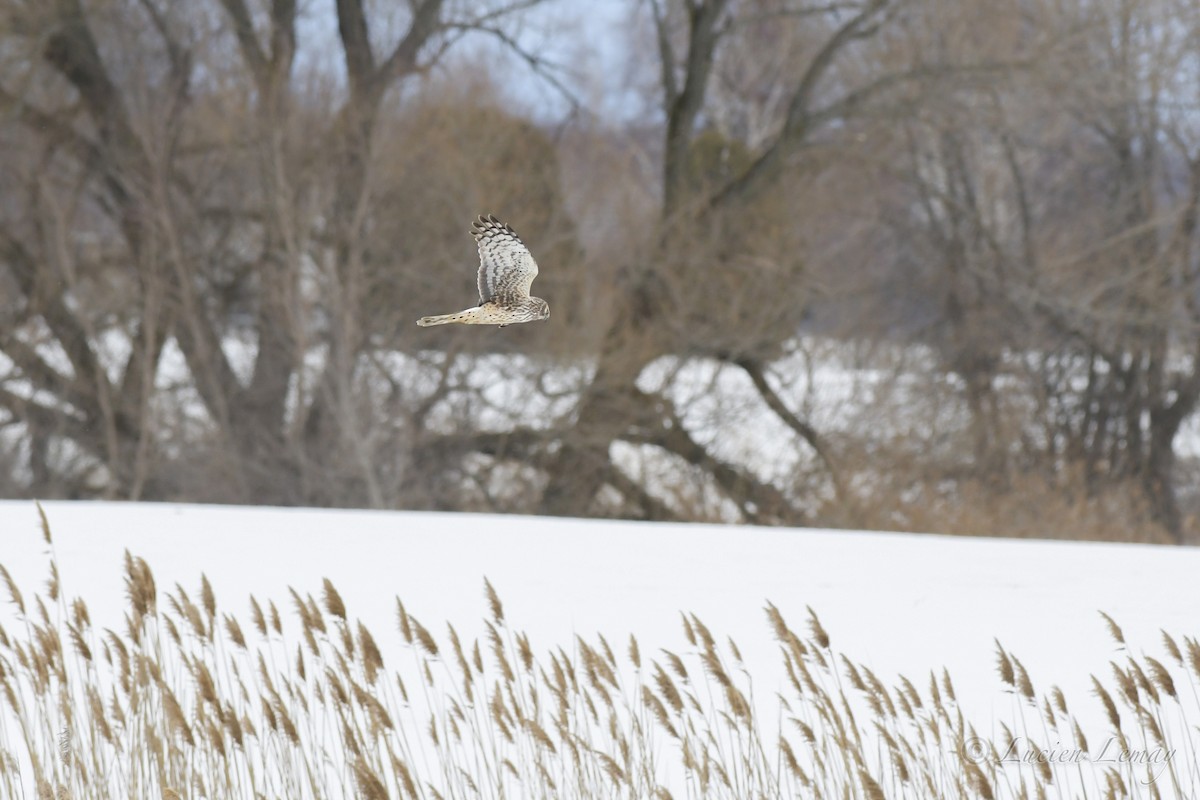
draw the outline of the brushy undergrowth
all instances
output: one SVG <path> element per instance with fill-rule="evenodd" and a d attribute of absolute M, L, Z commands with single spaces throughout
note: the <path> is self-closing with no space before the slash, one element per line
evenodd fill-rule
<path fill-rule="evenodd" d="M 381 648 L 374 634 L 350 615 L 336 587 L 327 580 L 316 597 L 293 590 L 283 612 L 274 601 L 250 599 L 249 624 L 222 609 L 203 575 L 195 599 L 179 586 L 161 592 L 147 563 L 127 553 L 124 567 L 128 606 L 122 630 L 94 627 L 83 599 L 67 600 L 59 583 L 50 528 L 42 517 L 51 575 L 45 589 L 28 599 L 10 573 L 0 568 L 18 622 L 0 633 L 0 796 L 12 798 L 555 798 L 795 798 L 1192 797 L 1200 794 L 1194 735 L 1200 675 L 1200 642 L 1163 633 L 1164 658 L 1132 654 L 1115 622 L 1105 619 L 1121 653 L 1092 684 L 1109 729 L 1093 732 L 1092 748 L 1059 688 L 1040 695 L 1021 661 L 997 644 L 1000 684 L 1023 710 L 1015 719 L 978 730 L 963 718 L 949 673 L 937 669 L 918 685 L 902 677 L 890 684 L 835 649 L 814 612 L 796 628 L 770 603 L 765 610 L 787 677 L 787 690 L 768 698 L 753 696 L 751 673 L 732 638 L 720 638 L 693 615 L 682 615 L 682 646 L 671 651 L 639 641 L 584 640 L 536 654 L 525 635 L 511 627 L 497 593 L 484 581 L 488 610 L 480 639 L 465 642 L 450 625 L 439 639 L 396 600 L 398 646 Z M 1096 753 L 1098 739 L 1131 761 L 1067 759 L 1071 753 Z"/>

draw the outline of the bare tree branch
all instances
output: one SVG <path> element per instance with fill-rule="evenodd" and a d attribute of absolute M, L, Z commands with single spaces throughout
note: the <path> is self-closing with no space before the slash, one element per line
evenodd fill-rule
<path fill-rule="evenodd" d="M 39 272 L 36 261 L 23 244 L 11 235 L 7 230 L 0 228 L 0 250 L 26 300 L 31 306 L 29 311 L 40 315 L 62 346 L 72 366 L 76 381 L 94 381 L 107 385 L 108 379 L 95 356 L 85 330 L 67 306 L 61 294 L 42 292 L 39 285 Z"/>
<path fill-rule="evenodd" d="M 664 159 L 664 216 L 669 217 L 677 209 L 683 190 L 688 151 L 697 119 L 706 98 L 708 81 L 714 61 L 714 56 L 720 36 L 718 25 L 728 5 L 728 0 L 705 0 L 688 6 L 688 48 L 685 61 L 683 86 L 673 96 L 667 111 L 667 124 Z M 666 72 L 675 69 L 674 64 L 663 64 L 665 82 Z M 670 55 L 669 48 L 660 55 Z"/>
<path fill-rule="evenodd" d="M 677 65 L 663 9 L 660 0 L 649 0 L 656 32 L 656 38 L 659 50 L 659 55 L 661 79 L 664 95 L 663 108 L 670 108 L 675 103 L 679 93 L 678 84 L 675 73 Z"/>
<path fill-rule="evenodd" d="M 236 37 L 243 56 L 252 73 L 257 76 L 264 74 L 267 63 L 267 59 L 263 51 L 244 0 L 220 0 L 221 4 L 229 15 L 233 23 L 233 31 Z"/>
<path fill-rule="evenodd" d="M 380 67 L 378 80 L 381 84 L 381 90 L 390 85 L 395 79 L 416 69 L 418 56 L 421 50 L 441 26 L 441 16 L 444 0 L 422 0 L 415 8 L 408 32 Z"/>
<path fill-rule="evenodd" d="M 475 23 L 466 24 L 454 23 L 447 26 L 447 30 L 455 30 L 464 32 L 471 31 L 482 33 L 497 39 L 511 52 L 528 64 L 531 70 L 554 88 L 570 105 L 572 115 L 582 107 L 582 103 L 572 90 L 563 83 L 553 72 L 560 66 L 530 51 L 501 29 Z"/>
<path fill-rule="evenodd" d="M 758 524 L 796 524 L 798 520 L 791 503 L 775 486 L 760 481 L 735 467 L 717 458 L 695 440 L 679 425 L 654 431 L 636 430 L 621 436 L 623 440 L 633 443 L 653 445 L 674 454 L 708 474 L 749 521 Z"/>
<path fill-rule="evenodd" d="M 101 140 L 123 155 L 136 150 L 136 138 L 128 121 L 123 101 L 102 62 L 97 45 L 87 25 L 86 16 L 78 0 L 55 0 L 61 21 L 47 39 L 43 52 L 45 57 L 77 90 L 89 113 L 99 128 Z"/>
<path fill-rule="evenodd" d="M 758 185 L 774 179 L 782 161 L 808 134 L 815 126 L 818 116 L 828 118 L 829 107 L 820 116 L 814 112 L 812 105 L 818 87 L 844 49 L 862 36 L 869 23 L 884 11 L 893 0 L 869 0 L 863 8 L 835 30 L 811 59 L 790 99 L 781 131 L 774 140 L 744 173 L 721 189 L 709 202 L 714 206 L 748 195 L 757 189 Z M 889 84 L 897 82 L 892 76 L 886 76 Z"/>
<path fill-rule="evenodd" d="M 626 498 L 642 510 L 642 518 L 651 521 L 681 521 L 680 515 L 663 502 L 654 496 L 640 483 L 627 476 L 617 465 L 611 465 L 606 476 L 606 481 Z"/>
<path fill-rule="evenodd" d="M 375 60 L 371 46 L 368 25 L 362 0 L 337 0 L 338 28 L 351 89 L 356 96 L 366 93 L 375 75 Z"/>
<path fill-rule="evenodd" d="M 828 472 L 838 500 L 843 503 L 848 500 L 844 485 L 826 443 L 814 427 L 794 414 L 786 405 L 767 381 L 763 364 L 755 358 L 741 357 L 733 360 L 749 377 L 770 409 L 790 428 L 810 446 L 824 465 Z"/>

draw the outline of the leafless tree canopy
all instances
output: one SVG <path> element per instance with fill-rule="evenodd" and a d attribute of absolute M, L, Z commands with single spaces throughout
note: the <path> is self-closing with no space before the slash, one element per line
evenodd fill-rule
<path fill-rule="evenodd" d="M 1187 541 L 1197 534 L 1195 406 L 1200 398 L 1200 58 L 1200 10 L 1189 0 L 1071 0 L 1007 3 L 968 0 L 630 0 L 606 35 L 629 56 L 597 76 L 594 58 L 560 59 L 545 50 L 551 40 L 585 54 L 594 31 L 572 24 L 588 10 L 567 0 L 294 3 L 290 0 L 0 0 L 0 492 L 16 495 L 463 509 Z M 466 225 L 481 212 L 513 224 L 537 256 L 551 321 L 497 330 L 416 329 L 417 316 L 471 303 L 475 255 Z"/>

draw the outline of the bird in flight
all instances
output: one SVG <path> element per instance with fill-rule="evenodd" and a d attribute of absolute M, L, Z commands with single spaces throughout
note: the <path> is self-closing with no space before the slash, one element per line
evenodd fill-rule
<path fill-rule="evenodd" d="M 479 305 L 456 313 L 424 317 L 416 322 L 421 327 L 454 323 L 478 325 L 507 325 L 548 319 L 550 315 L 548 303 L 543 299 L 530 296 L 530 287 L 538 272 L 537 264 L 522 241 L 511 227 L 489 215 L 480 217 L 473 224 L 471 233 L 476 240 L 480 256 L 480 264 L 478 274 Z"/>

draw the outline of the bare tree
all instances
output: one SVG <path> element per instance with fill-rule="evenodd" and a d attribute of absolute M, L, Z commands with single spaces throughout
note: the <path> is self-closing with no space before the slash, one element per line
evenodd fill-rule
<path fill-rule="evenodd" d="M 584 513 L 603 484 L 612 482 L 611 446 L 618 440 L 654 446 L 703 471 L 748 520 L 801 522 L 804 515 L 786 494 L 735 465 L 718 460 L 685 429 L 667 397 L 638 389 L 638 378 L 647 365 L 665 354 L 717 357 L 744 371 L 773 412 L 824 461 L 836 491 L 843 491 L 830 447 L 773 388 L 768 365 L 783 343 L 794 336 L 806 306 L 803 266 L 784 230 L 801 228 L 779 223 L 791 210 L 780 187 L 802 178 L 818 159 L 817 152 L 842 137 L 854 137 L 854 119 L 891 93 L 938 76 L 954 75 L 954 65 L 889 57 L 889 35 L 916 3 L 879 1 L 839 4 L 705 2 L 650 3 L 661 74 L 661 107 L 663 114 L 661 232 L 655 244 L 631 264 L 621 279 L 615 315 L 601 345 L 595 374 L 579 403 L 574 434 L 564 442 L 551 468 L 541 510 L 554 514 Z M 786 26 L 791 46 L 802 45 L 803 58 L 783 75 L 771 74 L 771 83 L 789 88 L 766 93 L 772 123 L 757 123 L 754 145 L 714 142 L 707 117 L 714 74 L 726 53 L 738 63 L 763 33 Z M 726 169 L 697 172 L 706 149 L 726 160 Z M 859 56 L 863 47 L 874 48 L 875 60 Z M 754 249 L 766 243 L 777 247 L 773 252 Z"/>
<path fill-rule="evenodd" d="M 986 92 L 944 93 L 904 122 L 900 146 L 881 155 L 881 171 L 904 188 L 889 198 L 885 218 L 905 245 L 891 266 L 904 271 L 903 259 L 921 266 L 908 272 L 918 295 L 937 311 L 914 338 L 932 345 L 939 358 L 936 369 L 959 376 L 971 418 L 971 463 L 962 465 L 959 476 L 992 481 L 1001 492 L 1020 470 L 1053 477 L 1081 473 L 1086 492 L 1095 495 L 1134 481 L 1155 518 L 1178 541 L 1183 524 L 1176 498 L 1174 440 L 1197 402 L 1195 284 L 1196 146 L 1189 121 L 1171 110 L 1195 92 L 1181 77 L 1187 55 L 1186 34 L 1197 23 L 1193 8 L 1113 1 L 1041 16 L 1052 45 L 1036 59 L 1012 52 L 1025 67 L 989 84 Z M 1018 35 L 1007 46 L 1027 47 Z"/>
<path fill-rule="evenodd" d="M 363 0 L 336 3 L 337 40 L 346 86 L 312 87 L 322 76 L 296 72 L 298 6 L 288 0 L 182 5 L 143 0 L 59 0 L 43 7 L 6 3 L 5 50 L 13 65 L 0 85 L 0 105 L 18 126 L 6 132 L 14 147 L 4 166 L 9 184 L 19 188 L 0 217 L 0 255 L 12 286 L 0 348 L 13 367 L 0 388 L 0 406 L 28 427 L 34 491 L 50 490 L 49 475 L 70 476 L 64 494 L 101 491 L 119 497 L 199 496 L 256 502 L 385 504 L 384 463 L 376 456 L 362 371 L 373 330 L 363 319 L 379 268 L 391 255 L 377 249 L 372 171 L 378 159 L 382 110 L 391 89 L 425 73 L 466 32 L 482 27 L 501 33 L 504 19 L 534 3 L 496 4 L 455 12 L 440 0 L 414 2 L 390 45 L 371 27 Z M 184 431 L 187 402 L 163 407 L 164 368 L 177 352 L 191 379 L 177 391 L 194 393 L 206 437 Z"/>
<path fill-rule="evenodd" d="M 1169 2 L 1144 4 L 1115 0 L 1095 7 L 1076 25 L 1085 31 L 1056 90 L 1069 93 L 1071 129 L 1080 158 L 1080 179 L 1094 181 L 1095 194 L 1075 193 L 1074 227 L 1087 237 L 1069 241 L 1074 250 L 1057 250 L 1057 263 L 1040 265 L 1046 278 L 1036 306 L 1086 377 L 1081 390 L 1066 382 L 1053 390 L 1069 409 L 1063 439 L 1067 455 L 1083 461 L 1093 491 L 1120 479 L 1140 482 L 1155 518 L 1178 539 L 1183 524 L 1176 496 L 1175 443 L 1182 424 L 1200 400 L 1200 316 L 1196 228 L 1200 189 L 1200 147 L 1194 125 L 1180 109 L 1196 101 L 1195 83 L 1186 77 L 1191 53 L 1188 37 L 1199 29 L 1200 19 L 1192 5 Z"/>

